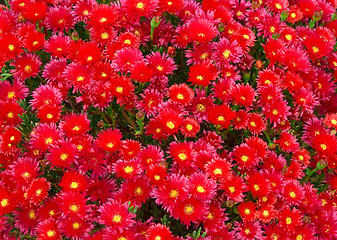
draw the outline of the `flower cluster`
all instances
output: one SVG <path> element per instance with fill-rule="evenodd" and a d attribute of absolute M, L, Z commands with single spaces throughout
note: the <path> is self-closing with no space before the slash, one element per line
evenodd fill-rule
<path fill-rule="evenodd" d="M 5 6 L 0 5 L 0 64 L 2 69 L 0 85 L 0 239 L 80 239 L 145 240 L 238 239 L 242 240 L 305 239 L 329 240 L 337 239 L 337 44 L 337 2 L 332 0 L 263 0 L 259 1 L 237 0 L 131 0 L 111 1 L 77 0 L 12 0 Z"/>

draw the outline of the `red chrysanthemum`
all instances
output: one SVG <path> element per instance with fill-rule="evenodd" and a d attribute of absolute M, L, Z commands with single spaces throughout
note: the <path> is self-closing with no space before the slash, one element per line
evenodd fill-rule
<path fill-rule="evenodd" d="M 92 10 L 89 15 L 89 18 L 88 25 L 92 27 L 100 27 L 113 26 L 117 24 L 119 15 L 115 6 L 111 6 L 107 4 L 97 4 Z"/>
<path fill-rule="evenodd" d="M 244 222 L 247 221 L 251 221 L 255 220 L 257 214 L 256 207 L 255 203 L 249 201 L 247 202 L 242 202 L 238 207 L 238 211 Z"/>
<path fill-rule="evenodd" d="M 2 216 L 5 214 L 12 212 L 15 208 L 16 206 L 15 199 L 12 193 L 7 190 L 9 189 L 5 189 L 7 188 L 1 186 L 0 189 L 0 216 Z"/>
<path fill-rule="evenodd" d="M 236 84 L 231 87 L 229 93 L 232 97 L 236 104 L 246 107 L 246 108 L 251 106 L 253 103 L 255 99 L 256 93 L 252 87 L 250 85 Z"/>
<path fill-rule="evenodd" d="M 248 145 L 244 143 L 240 145 L 235 147 L 231 155 L 234 161 L 235 161 L 238 163 L 239 169 L 250 169 L 254 168 L 259 162 L 259 159 L 257 155 L 257 151 L 254 149 L 248 146 Z"/>
<path fill-rule="evenodd" d="M 247 178 L 248 184 L 248 189 L 252 194 L 255 197 L 262 197 L 268 195 L 271 191 L 271 184 L 267 178 L 263 175 L 259 173 L 255 173 L 248 176 L 250 177 Z"/>
<path fill-rule="evenodd" d="M 58 130 L 55 124 L 49 124 L 43 123 L 39 125 L 38 125 L 34 131 L 32 133 L 32 137 L 30 142 L 33 148 L 37 150 L 46 151 L 51 145 L 56 143 L 57 141 L 61 139 L 62 135 L 62 132 Z"/>
<path fill-rule="evenodd" d="M 64 217 L 60 219 L 59 224 L 59 231 L 63 234 L 61 235 L 67 238 L 77 239 L 81 239 L 84 236 L 89 233 L 92 227 L 92 224 L 85 219 L 84 218 L 74 217 L 68 218 L 70 217 Z"/>
<path fill-rule="evenodd" d="M 297 209 L 296 208 L 290 209 L 289 207 L 285 207 L 285 208 L 281 210 L 281 212 L 279 216 L 280 223 L 283 227 L 289 231 L 292 231 L 297 227 L 301 225 L 303 225 L 302 220 L 301 212 Z"/>
<path fill-rule="evenodd" d="M 63 192 L 64 191 L 68 192 L 66 191 L 82 192 L 86 191 L 88 187 L 87 179 L 86 179 L 85 175 L 82 174 L 76 171 L 68 171 L 66 172 L 65 172 L 59 184 L 59 186 L 63 188 Z"/>
<path fill-rule="evenodd" d="M 193 42 L 206 43 L 208 43 L 218 35 L 218 30 L 213 22 L 206 18 L 199 18 L 196 17 L 194 18 L 188 22 L 187 27 L 188 38 Z"/>
<path fill-rule="evenodd" d="M 215 197 L 216 193 L 217 184 L 215 180 L 208 178 L 208 176 L 201 172 L 196 172 L 191 175 L 189 179 L 190 182 L 188 186 L 188 189 L 192 196 L 198 199 L 202 200 L 206 202 L 209 202 Z"/>
<path fill-rule="evenodd" d="M 42 240 L 57 240 L 61 238 L 60 231 L 59 232 L 57 221 L 51 218 L 43 221 L 40 221 L 36 228 L 37 239 Z"/>
<path fill-rule="evenodd" d="M 123 10 L 125 10 L 126 15 L 133 20 L 138 21 L 139 21 L 141 17 L 150 17 L 155 13 L 156 9 L 158 6 L 158 0 L 122 0 L 121 3 Z"/>
<path fill-rule="evenodd" d="M 162 184 L 156 188 L 153 189 L 152 195 L 155 199 L 156 203 L 160 205 L 163 205 L 163 208 L 170 212 L 172 212 L 173 207 L 179 202 L 184 200 L 187 198 L 187 194 L 188 180 L 185 176 L 183 176 L 176 174 L 170 174 Z"/>
<path fill-rule="evenodd" d="M 180 129 L 181 133 L 186 137 L 195 137 L 196 135 L 200 130 L 200 126 L 198 122 L 194 119 L 192 118 L 188 118 L 188 117 L 184 119 L 182 125 Z"/>
<path fill-rule="evenodd" d="M 222 128 L 227 129 L 228 129 L 231 124 L 231 120 L 235 117 L 235 112 L 233 112 L 229 106 L 225 105 L 217 105 L 209 109 L 209 114 L 208 118 L 210 123 L 212 123 L 216 125 L 220 125 Z"/>
<path fill-rule="evenodd" d="M 165 53 L 161 54 L 160 52 L 154 52 L 146 57 L 146 61 L 149 65 L 155 72 L 156 75 L 161 76 L 165 76 L 173 73 L 173 71 L 177 69 L 174 60 Z"/>
<path fill-rule="evenodd" d="M 332 155 L 337 152 L 337 140 L 336 136 L 332 135 L 328 133 L 317 134 L 313 139 L 313 141 L 312 145 L 318 153 L 324 155 L 328 156 Z"/>
<path fill-rule="evenodd" d="M 193 150 L 193 146 L 191 142 L 172 142 L 170 145 L 169 155 L 173 158 L 175 164 L 182 168 L 188 168 L 191 164 L 194 157 L 195 152 Z"/>
<path fill-rule="evenodd" d="M 80 135 L 86 133 L 90 128 L 90 122 L 86 115 L 84 114 L 77 114 L 71 113 L 73 114 L 66 115 L 63 120 L 59 125 L 60 129 L 68 136 L 71 137 Z"/>
<path fill-rule="evenodd" d="M 192 84 L 200 85 L 206 87 L 211 83 L 211 81 L 215 80 L 217 76 L 217 71 L 216 67 L 212 64 L 203 63 L 199 63 L 190 67 L 190 69 L 188 81 L 194 83 Z"/>
<path fill-rule="evenodd" d="M 243 200 L 244 195 L 243 192 L 245 192 L 246 186 L 243 181 L 243 180 L 240 176 L 234 175 L 231 176 L 233 177 L 226 179 L 222 179 L 220 183 L 220 185 L 221 189 L 225 191 L 225 195 L 229 197 L 227 198 L 230 199 L 236 202 L 242 202 Z"/>
<path fill-rule="evenodd" d="M 91 82 L 93 79 L 93 72 L 86 66 L 84 66 L 78 63 L 70 63 L 66 68 L 62 74 L 63 78 L 67 81 L 68 84 L 74 88 L 73 91 L 82 91 L 87 87 L 88 87 Z"/>
<path fill-rule="evenodd" d="M 178 85 L 179 84 L 172 85 L 169 89 L 168 95 L 171 100 L 184 106 L 190 104 L 194 96 L 194 91 L 190 88 L 189 88 L 187 84 L 183 83 Z"/>
<path fill-rule="evenodd" d="M 114 169 L 114 173 L 116 173 L 116 177 L 120 177 L 124 179 L 128 179 L 132 178 L 132 179 L 136 178 L 143 172 L 142 165 L 141 165 L 139 160 L 135 159 L 136 160 L 129 160 L 127 161 L 123 160 L 119 160 L 115 163 L 113 167 Z"/>
<path fill-rule="evenodd" d="M 157 118 L 159 120 L 163 127 L 166 134 L 171 135 L 178 132 L 183 120 L 180 114 L 176 110 L 170 109 L 163 109 L 159 114 Z"/>
<path fill-rule="evenodd" d="M 154 240 L 158 239 L 163 240 L 167 240 L 171 239 L 172 235 L 172 234 L 168 227 L 159 223 L 153 225 L 148 228 L 145 234 L 146 236 L 146 240 Z"/>
<path fill-rule="evenodd" d="M 138 82 L 143 82 L 141 83 L 150 82 L 154 74 L 155 73 L 153 69 L 149 67 L 150 66 L 143 61 L 140 61 L 133 64 L 131 69 L 130 71 L 131 73 L 130 78 Z"/>
<path fill-rule="evenodd" d="M 281 53 L 281 62 L 290 70 L 307 73 L 310 70 L 311 66 L 308 55 L 306 53 L 303 49 L 296 47 L 285 48 Z"/>
<path fill-rule="evenodd" d="M 57 198 L 57 202 L 59 209 L 63 217 L 68 217 L 72 218 L 77 217 L 83 218 L 83 217 L 87 216 L 88 213 L 90 208 L 86 203 L 87 199 L 86 199 L 84 194 L 80 194 L 77 192 L 73 192 L 69 191 L 67 192 L 63 192 L 59 194 Z"/>
<path fill-rule="evenodd" d="M 129 212 L 127 204 L 123 204 L 114 200 L 110 200 L 110 201 L 102 205 L 98 210 L 100 214 L 99 219 L 100 223 L 112 228 L 116 228 L 123 229 L 127 227 L 130 227 L 134 222 L 133 217 L 134 219 L 135 215 Z"/>
<path fill-rule="evenodd" d="M 52 30 L 54 33 L 59 32 L 67 31 L 72 28 L 73 28 L 75 24 L 74 17 L 74 13 L 72 9 L 64 5 L 60 6 L 52 7 L 49 7 L 47 16 L 46 14 L 45 24 L 47 28 L 48 29 Z"/>
<path fill-rule="evenodd" d="M 119 147 L 122 136 L 121 132 L 117 129 L 111 130 L 113 129 L 108 129 L 103 131 L 97 135 L 96 143 L 98 147 L 108 152 L 112 152 L 116 151 Z"/>
<path fill-rule="evenodd" d="M 45 43 L 44 47 L 45 51 L 51 53 L 53 57 L 54 56 L 59 58 L 62 57 L 67 57 L 69 53 L 69 51 L 71 44 L 71 40 L 69 36 L 64 36 L 52 35 Z"/>
<path fill-rule="evenodd" d="M 27 198 L 30 202 L 34 204 L 38 204 L 46 198 L 50 189 L 50 182 L 46 181 L 48 180 L 44 178 L 35 178 L 30 184 L 30 185 L 26 192 L 27 192 Z"/>
<path fill-rule="evenodd" d="M 213 178 L 217 180 L 224 179 L 230 179 L 232 174 L 231 171 L 231 164 L 227 161 L 225 159 L 219 158 L 215 158 L 213 159 L 205 165 L 205 171 Z"/>
<path fill-rule="evenodd" d="M 215 51 L 213 55 L 212 60 L 216 61 L 216 65 L 219 67 L 223 67 L 222 66 L 231 62 L 234 63 L 238 63 L 240 60 L 241 55 L 242 57 L 243 51 L 242 53 L 242 48 L 238 46 L 238 44 L 235 40 L 230 42 L 227 38 L 221 38 L 219 42 L 216 43 L 215 47 Z"/>
<path fill-rule="evenodd" d="M 180 220 L 183 224 L 187 226 L 187 227 L 191 225 L 191 222 L 196 223 L 199 221 L 201 221 L 206 218 L 207 214 L 207 205 L 203 202 L 202 201 L 195 198 L 189 198 L 182 201 L 179 201 L 173 209 L 172 212 L 172 216 L 176 219 Z"/>
<path fill-rule="evenodd" d="M 75 145 L 70 143 L 70 142 L 62 140 L 63 141 L 59 141 L 56 145 L 55 142 L 49 149 L 49 153 L 47 156 L 47 158 L 53 168 L 58 167 L 65 169 L 70 168 L 73 163 L 75 162 L 75 158 L 77 157 L 77 151 Z"/>
<path fill-rule="evenodd" d="M 14 78 L 20 81 L 24 81 L 28 78 L 32 77 L 36 77 L 39 74 L 42 63 L 39 57 L 36 55 L 32 53 L 27 53 L 20 55 L 14 60 L 13 65 L 16 68 L 10 71 L 12 72 Z"/>

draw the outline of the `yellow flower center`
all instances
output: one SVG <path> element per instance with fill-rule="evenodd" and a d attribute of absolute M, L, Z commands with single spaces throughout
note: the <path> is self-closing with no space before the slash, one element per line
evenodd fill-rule
<path fill-rule="evenodd" d="M 247 162 L 248 161 L 248 157 L 244 155 L 244 156 L 241 157 L 241 159 L 243 162 Z"/>
<path fill-rule="evenodd" d="M 320 147 L 324 150 L 328 149 L 327 148 L 327 145 L 325 144 L 321 144 Z"/>
<path fill-rule="evenodd" d="M 187 155 L 184 153 L 179 153 L 178 158 L 179 156 L 179 159 L 183 161 L 187 159 Z"/>
<path fill-rule="evenodd" d="M 48 238 L 49 237 L 51 237 L 55 236 L 56 232 L 52 230 L 49 230 L 47 233 Z"/>
<path fill-rule="evenodd" d="M 74 212 L 78 212 L 79 208 L 79 206 L 75 204 L 71 204 L 73 205 L 70 205 L 69 209 Z"/>
<path fill-rule="evenodd" d="M 140 2 L 138 2 L 136 6 L 138 9 L 143 9 L 144 7 L 144 3 Z"/>
<path fill-rule="evenodd" d="M 173 189 L 174 190 L 171 190 L 169 194 L 170 198 L 177 198 L 175 197 L 179 196 L 179 192 L 177 190 Z"/>
<path fill-rule="evenodd" d="M 9 201 L 7 200 L 9 199 L 2 199 L 2 201 L 0 203 L 2 207 L 6 207 L 7 206 Z"/>
<path fill-rule="evenodd" d="M 126 166 L 124 169 L 125 173 L 132 173 L 134 170 L 132 166 Z"/>
<path fill-rule="evenodd" d="M 68 154 L 64 153 L 63 152 L 60 156 L 60 158 L 63 162 L 64 161 L 68 158 Z"/>
<path fill-rule="evenodd" d="M 7 96 L 10 100 L 11 99 L 15 97 L 15 92 L 13 91 L 10 92 L 9 91 Z"/>
<path fill-rule="evenodd" d="M 205 191 L 204 187 L 202 186 L 198 186 L 197 188 L 197 192 L 202 193 L 206 192 Z"/>
<path fill-rule="evenodd" d="M 191 205 L 189 204 L 185 206 L 184 209 L 185 214 L 190 215 L 194 212 L 194 207 Z"/>
<path fill-rule="evenodd" d="M 120 223 L 122 219 L 121 215 L 117 214 L 113 216 L 112 221 L 118 223 Z"/>
<path fill-rule="evenodd" d="M 78 188 L 79 184 L 76 182 L 71 182 L 70 187 L 70 188 L 74 189 Z"/>
<path fill-rule="evenodd" d="M 227 59 L 228 59 L 231 53 L 231 51 L 229 50 L 225 50 L 223 53 L 224 58 Z"/>
<path fill-rule="evenodd" d="M 10 111 L 7 115 L 8 118 L 13 118 L 14 116 L 15 115 L 11 112 Z"/>
<path fill-rule="evenodd" d="M 230 192 L 233 193 L 235 192 L 235 187 L 229 187 Z"/>
<path fill-rule="evenodd" d="M 80 228 L 80 224 L 78 222 L 74 222 L 72 225 L 73 229 L 78 230 Z"/>
<path fill-rule="evenodd" d="M 45 139 L 45 144 L 49 145 L 50 144 L 54 141 L 53 140 L 51 137 Z"/>
<path fill-rule="evenodd" d="M 292 219 L 289 217 L 287 217 L 286 220 L 286 224 L 289 225 L 292 223 Z"/>
<path fill-rule="evenodd" d="M 175 124 L 171 121 L 167 122 L 166 126 L 171 129 L 174 129 L 175 128 Z"/>
<path fill-rule="evenodd" d="M 219 168 L 217 168 L 213 171 L 214 175 L 222 175 L 222 170 Z"/>

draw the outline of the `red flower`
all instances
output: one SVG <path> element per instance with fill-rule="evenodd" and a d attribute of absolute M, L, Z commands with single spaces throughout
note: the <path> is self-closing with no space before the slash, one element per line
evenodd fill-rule
<path fill-rule="evenodd" d="M 292 205 L 297 205 L 303 201 L 304 195 L 303 187 L 300 185 L 298 181 L 294 180 L 290 180 L 286 182 L 283 187 L 283 195 L 286 201 Z"/>
<path fill-rule="evenodd" d="M 273 205 L 264 204 L 266 205 L 262 205 L 262 206 L 257 213 L 257 219 L 262 222 L 264 223 L 268 223 L 276 217 L 277 211 L 275 210 Z"/>
<path fill-rule="evenodd" d="M 216 63 L 218 67 L 222 67 L 222 66 L 231 62 L 234 63 L 238 63 L 240 60 L 240 58 L 243 54 L 242 48 L 239 46 L 236 40 L 232 41 L 230 41 L 226 38 L 221 38 L 220 41 L 215 44 L 215 51 L 212 59 L 217 62 Z"/>
<path fill-rule="evenodd" d="M 158 186 L 163 183 L 167 175 L 167 171 L 166 167 L 160 164 L 153 164 L 151 165 L 150 165 L 146 172 L 146 176 L 150 179 L 151 183 L 157 186 Z"/>
<path fill-rule="evenodd" d="M 98 210 L 100 214 L 99 221 L 100 223 L 113 228 L 125 229 L 126 227 L 130 227 L 134 222 L 133 218 L 136 216 L 128 211 L 128 207 L 126 203 L 125 204 L 121 204 L 121 203 L 114 200 L 110 200 L 110 201 L 102 205 Z"/>
<path fill-rule="evenodd" d="M 77 217 L 81 218 L 86 217 L 88 213 L 90 208 L 86 203 L 87 199 L 85 199 L 85 195 L 74 192 L 69 191 L 67 192 L 63 192 L 59 194 L 57 198 L 57 202 L 59 209 L 63 217 L 68 217 L 73 218 Z"/>
<path fill-rule="evenodd" d="M 38 204 L 46 198 L 50 189 L 50 182 L 46 181 L 48 180 L 44 178 L 35 178 L 31 183 L 27 191 L 27 198 L 30 202 L 34 204 Z"/>
<path fill-rule="evenodd" d="M 194 95 L 194 91 L 190 88 L 184 83 L 182 84 L 176 84 L 171 86 L 168 90 L 169 90 L 168 95 L 171 100 L 183 106 L 189 105 L 193 99 Z"/>
<path fill-rule="evenodd" d="M 126 15 L 133 20 L 138 21 L 139 21 L 141 17 L 151 17 L 154 13 L 156 10 L 158 6 L 158 0 L 122 0 L 121 3 L 122 7 L 125 11 Z"/>
<path fill-rule="evenodd" d="M 228 129 L 231 123 L 231 121 L 235 116 L 235 112 L 232 111 L 231 108 L 226 105 L 217 105 L 209 109 L 209 114 L 208 118 L 210 123 L 212 123 L 216 125 L 220 125 L 223 129 Z"/>
<path fill-rule="evenodd" d="M 332 155 L 337 152 L 337 140 L 335 136 L 327 133 L 317 134 L 313 139 L 313 143 L 312 145 L 319 154 L 325 155 L 327 156 Z"/>
<path fill-rule="evenodd" d="M 242 202 L 238 207 L 238 211 L 244 222 L 247 221 L 251 221 L 255 220 L 257 213 L 256 209 L 256 205 L 252 202 L 248 201 L 249 202 Z"/>
<path fill-rule="evenodd" d="M 176 66 L 174 60 L 165 53 L 164 54 L 160 54 L 160 52 L 156 52 L 152 54 L 151 54 L 146 57 L 146 61 L 149 65 L 155 72 L 156 75 L 161 76 L 165 75 L 172 74 L 175 69 L 176 71 Z"/>
<path fill-rule="evenodd" d="M 122 136 L 122 135 L 118 129 L 113 129 L 115 130 L 109 129 L 103 131 L 97 135 L 96 143 L 98 147 L 104 150 L 109 152 L 113 152 L 117 150 L 119 147 Z"/>
<path fill-rule="evenodd" d="M 37 160 L 30 158 L 19 158 L 11 165 L 9 167 L 11 170 L 11 179 L 15 182 L 17 186 L 28 186 L 34 178 L 35 178 L 39 175 L 38 170 L 39 172 L 39 163 Z"/>
<path fill-rule="evenodd" d="M 86 191 L 88 187 L 88 184 L 85 176 L 82 174 L 78 172 L 74 171 L 69 171 L 65 172 L 59 184 L 59 186 L 63 188 L 63 190 L 67 192 L 67 191 L 82 192 Z"/>
<path fill-rule="evenodd" d="M 187 197 L 187 193 L 188 181 L 187 177 L 181 175 L 175 174 L 170 174 L 167 178 L 158 188 L 154 188 L 152 194 L 152 195 L 155 199 L 155 202 L 160 205 L 164 205 L 163 206 L 164 209 L 170 212 L 172 212 L 173 208 L 177 205 L 177 203 L 182 201 L 186 199 Z"/>
<path fill-rule="evenodd" d="M 251 107 L 255 99 L 256 94 L 254 90 L 250 85 L 236 84 L 237 85 L 233 85 L 230 89 L 230 94 L 236 103 L 237 104 L 246 107 Z"/>
<path fill-rule="evenodd" d="M 145 234 L 146 236 L 146 240 L 154 240 L 158 239 L 163 240 L 167 240 L 171 239 L 172 235 L 172 234 L 168 227 L 159 223 L 153 225 L 148 228 Z"/>
<path fill-rule="evenodd" d="M 10 125 L 15 126 L 21 123 L 22 121 L 22 120 L 19 115 L 23 114 L 23 110 L 21 106 L 16 102 L 4 102 L 0 101 L 1 108 L 0 111 L 0 118 L 6 125 Z"/>
<path fill-rule="evenodd" d="M 182 201 L 177 202 L 176 206 L 173 208 L 172 212 L 172 216 L 176 219 L 180 220 L 183 224 L 189 227 L 192 222 L 196 223 L 205 219 L 207 215 L 207 205 L 203 202 L 202 201 L 195 198 L 189 198 Z"/>
<path fill-rule="evenodd" d="M 261 115 L 257 113 L 253 112 L 255 113 L 250 113 L 248 116 L 248 129 L 254 134 L 258 134 L 265 130 L 266 128 L 266 124 L 263 120 Z"/>
<path fill-rule="evenodd" d="M 193 150 L 193 146 L 191 142 L 172 142 L 170 145 L 169 155 L 173 158 L 175 164 L 179 165 L 179 167 L 184 168 L 188 168 L 191 164 L 195 154 Z"/>
<path fill-rule="evenodd" d="M 35 77 L 39 74 L 42 63 L 39 57 L 36 55 L 32 53 L 27 53 L 20 55 L 14 60 L 13 65 L 16 68 L 10 71 L 12 72 L 14 78 L 20 81 L 24 81 L 29 78 L 34 77 Z"/>
<path fill-rule="evenodd" d="M 160 112 L 157 118 L 159 120 L 163 127 L 165 132 L 167 135 L 171 135 L 178 132 L 179 129 L 182 123 L 183 119 L 177 111 L 169 108 L 167 109 L 165 109 Z"/>
<path fill-rule="evenodd" d="M 92 227 L 92 224 L 91 224 L 84 219 L 83 218 L 75 217 L 70 217 L 72 218 L 66 217 L 64 217 L 60 219 L 59 224 L 59 229 L 63 236 L 67 237 L 65 238 L 79 239 L 88 234 Z"/>
<path fill-rule="evenodd" d="M 57 144 L 53 144 L 51 148 L 50 146 L 49 152 L 50 151 L 47 157 L 50 163 L 53 168 L 58 167 L 65 169 L 70 168 L 73 163 L 75 162 L 75 158 L 77 157 L 77 153 L 76 149 L 74 145 L 67 141 L 62 140 Z"/>
<path fill-rule="evenodd" d="M 143 171 L 142 167 L 139 160 L 129 160 L 127 161 L 123 160 L 119 160 L 113 165 L 115 174 L 116 172 L 116 177 L 120 177 L 124 179 L 134 179 L 138 177 Z"/>
<path fill-rule="evenodd" d="M 190 41 L 202 43 L 209 43 L 213 38 L 217 36 L 219 32 L 218 31 L 214 23 L 209 20 L 210 19 L 200 17 L 196 17 L 191 20 L 188 23 L 187 27 L 188 29 L 187 34 L 188 32 L 188 37 Z"/>
<path fill-rule="evenodd" d="M 117 22 L 118 18 L 118 14 L 119 15 L 115 6 L 111 6 L 107 4 L 97 4 L 92 10 L 89 15 L 89 18 L 88 25 L 92 27 L 99 27 L 114 26 Z"/>
<path fill-rule="evenodd" d="M 210 178 L 208 178 L 208 176 L 201 172 L 196 172 L 191 175 L 189 179 L 190 183 L 188 185 L 188 189 L 192 196 L 198 199 L 202 200 L 206 202 L 210 202 L 216 195 L 216 191 L 217 185 L 216 181 Z"/>
<path fill-rule="evenodd" d="M 35 235 L 35 229 L 37 225 L 39 222 L 38 208 L 35 204 L 31 206 L 22 206 L 14 212 L 15 216 L 15 227 L 19 229 L 22 234 L 25 234 L 30 233 L 31 235 Z"/>
<path fill-rule="evenodd" d="M 71 44 L 71 40 L 70 37 L 66 36 L 61 36 L 53 35 L 45 42 L 45 46 L 44 47 L 46 52 L 53 54 L 51 55 L 59 58 L 62 57 L 66 57 L 68 56 Z"/>
<path fill-rule="evenodd" d="M 63 77 L 72 88 L 73 86 L 73 91 L 81 91 L 85 90 L 85 88 L 89 86 L 89 85 L 93 79 L 93 72 L 86 66 L 84 66 L 78 63 L 74 63 L 69 64 L 66 68 L 62 74 Z"/>
<path fill-rule="evenodd" d="M 224 179 L 230 179 L 232 176 L 231 168 L 231 164 L 227 161 L 225 159 L 219 158 L 213 158 L 212 160 L 208 162 L 205 166 L 205 172 L 210 175 L 213 179 L 219 180 Z"/>
<path fill-rule="evenodd" d="M 0 217 L 4 215 L 5 214 L 12 212 L 15 208 L 16 206 L 15 199 L 12 194 L 12 193 L 7 190 L 6 188 L 1 186 L 0 189 Z"/>
<path fill-rule="evenodd" d="M 144 83 L 145 82 L 150 82 L 152 78 L 155 73 L 153 69 L 149 67 L 150 66 L 143 61 L 138 61 L 140 62 L 137 62 L 132 65 L 130 78 L 136 81 Z"/>
<path fill-rule="evenodd" d="M 181 133 L 186 137 L 195 137 L 197 133 L 198 133 L 200 129 L 200 125 L 199 124 L 195 119 L 187 117 L 187 118 L 184 119 L 182 125 L 180 129 Z"/>
<path fill-rule="evenodd" d="M 271 191 L 271 184 L 267 178 L 263 175 L 259 173 L 255 173 L 248 176 L 250 177 L 247 178 L 248 184 L 248 189 L 252 194 L 255 197 L 262 197 L 268 195 Z"/>
<path fill-rule="evenodd" d="M 52 30 L 54 33 L 59 32 L 67 31 L 72 28 L 73 28 L 75 24 L 74 17 L 74 13 L 72 9 L 67 7 L 68 6 L 57 6 L 55 7 L 49 7 L 48 11 L 49 9 L 47 16 L 46 14 L 45 24 L 47 28 L 48 29 Z"/>
<path fill-rule="evenodd" d="M 58 224 L 57 224 L 56 220 L 52 219 L 49 219 L 42 221 L 39 222 L 36 228 L 37 238 L 37 239 L 42 240 L 57 240 L 61 238 L 60 232 L 58 228 Z"/>
<path fill-rule="evenodd" d="M 254 167 L 259 163 L 259 158 L 258 158 L 256 150 L 253 149 L 246 144 L 245 145 L 244 143 L 240 145 L 235 147 L 233 151 L 231 157 L 232 155 L 233 160 L 237 162 L 240 170 L 245 168 L 247 169 L 251 169 Z"/>
<path fill-rule="evenodd" d="M 245 190 L 246 186 L 243 181 L 243 180 L 240 176 L 236 175 L 234 175 L 230 178 L 226 179 L 222 179 L 220 183 L 221 189 L 225 191 L 226 196 L 228 196 L 228 198 L 236 202 L 242 202 L 243 200 L 244 195 L 243 193 Z"/>
<path fill-rule="evenodd" d="M 59 126 L 64 133 L 68 136 L 71 137 L 83 134 L 90 130 L 90 122 L 85 114 L 76 114 L 72 113 L 70 114 L 65 116 L 62 122 L 60 122 Z"/>
<path fill-rule="evenodd" d="M 281 210 L 279 217 L 280 223 L 288 232 L 292 231 L 297 227 L 303 225 L 301 213 L 298 209 L 294 208 L 291 210 L 288 206 Z"/>
<path fill-rule="evenodd" d="M 206 87 L 214 80 L 216 79 L 217 71 L 216 67 L 212 64 L 200 63 L 198 63 L 190 67 L 190 69 L 188 81 L 194 83 L 192 84 L 200 85 Z"/>

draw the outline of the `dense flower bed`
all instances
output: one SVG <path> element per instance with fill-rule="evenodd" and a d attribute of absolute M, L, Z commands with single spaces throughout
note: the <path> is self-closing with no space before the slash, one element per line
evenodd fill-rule
<path fill-rule="evenodd" d="M 314 240 L 337 239 L 337 140 L 336 136 L 337 116 L 336 69 L 337 5 L 336 0 L 261 0 L 257 1 L 233 0 L 129 0 L 96 2 L 92 0 L 12 0 L 0 9 L 0 62 L 2 67 L 0 89 L 0 239 L 73 239 L 150 240 L 183 239 Z"/>

